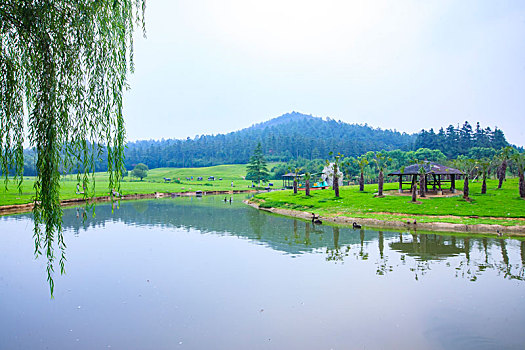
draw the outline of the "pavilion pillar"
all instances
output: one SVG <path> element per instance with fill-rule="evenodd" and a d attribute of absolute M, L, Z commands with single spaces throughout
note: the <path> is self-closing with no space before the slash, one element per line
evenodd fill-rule
<path fill-rule="evenodd" d="M 451 187 L 450 189 L 452 193 L 456 193 L 455 180 L 455 174 L 452 174 L 450 175 L 451 179 Z"/>
<path fill-rule="evenodd" d="M 399 178 L 399 188 L 398 192 L 401 193 L 402 193 L 402 179 L 403 175 L 400 175 Z"/>
<path fill-rule="evenodd" d="M 438 174 L 438 179 L 437 177 L 438 185 L 438 195 L 443 195 L 441 184 L 441 176 L 442 175 Z"/>

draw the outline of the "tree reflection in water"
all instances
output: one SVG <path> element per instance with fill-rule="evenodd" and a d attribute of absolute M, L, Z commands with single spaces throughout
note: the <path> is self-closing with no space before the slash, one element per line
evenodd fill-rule
<path fill-rule="evenodd" d="M 220 197 L 209 197 L 205 198 L 182 198 L 124 202 L 111 214 L 111 205 L 98 205 L 96 217 L 89 216 L 85 222 L 77 217 L 75 208 L 64 208 L 64 229 L 77 234 L 84 232 L 91 227 L 103 227 L 108 222 L 119 221 L 129 225 L 166 228 L 173 227 L 189 230 L 191 228 L 204 233 L 235 236 L 255 241 L 277 251 L 296 256 L 324 253 L 328 262 L 344 263 L 350 255 L 354 264 L 371 258 L 376 259 L 376 274 L 384 275 L 397 269 L 410 269 L 416 280 L 428 273 L 436 266 L 443 266 L 457 277 L 474 281 L 491 270 L 506 279 L 524 280 L 525 250 L 525 241 L 487 237 L 409 232 L 378 231 L 325 225 L 314 225 L 309 221 L 296 220 L 259 211 L 243 204 L 240 199 L 226 205 Z"/>

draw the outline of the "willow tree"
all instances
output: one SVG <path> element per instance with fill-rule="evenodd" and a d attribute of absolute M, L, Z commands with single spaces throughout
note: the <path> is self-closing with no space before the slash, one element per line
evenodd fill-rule
<path fill-rule="evenodd" d="M 23 178 L 23 146 L 27 145 L 35 149 L 37 156 L 36 164 L 37 174 L 34 186 L 35 193 L 33 203 L 35 256 L 46 254 L 48 279 L 52 295 L 54 284 L 52 279 L 55 257 L 53 246 L 55 242 L 60 250 L 60 272 L 64 273 L 65 245 L 62 230 L 62 212 L 60 204 L 60 171 L 74 165 L 85 186 L 95 171 L 94 164 L 105 147 L 108 155 L 109 188 L 119 190 L 119 182 L 124 168 L 123 159 L 125 133 L 122 106 L 122 98 L 128 72 L 133 71 L 133 38 L 134 26 L 140 24 L 144 33 L 144 20 L 145 0 L 32 0 L 1 0 L 0 6 L 0 169 L 5 179 L 6 189 L 11 174 L 20 191 Z M 94 194 L 94 180 L 90 184 L 86 197 Z"/>

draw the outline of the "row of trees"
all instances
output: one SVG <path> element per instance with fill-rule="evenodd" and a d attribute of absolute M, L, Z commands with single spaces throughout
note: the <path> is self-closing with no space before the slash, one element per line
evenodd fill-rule
<path fill-rule="evenodd" d="M 501 188 L 509 168 L 513 169 L 515 174 L 519 177 L 519 191 L 520 197 L 525 198 L 525 182 L 524 178 L 525 164 L 525 153 L 519 153 L 513 148 L 508 146 L 502 148 L 491 157 L 484 157 L 477 159 L 461 156 L 454 160 L 448 161 L 444 155 L 438 150 L 420 149 L 416 151 L 405 152 L 398 150 L 392 151 L 370 152 L 356 158 L 350 157 L 346 158 L 342 155 L 330 153 L 330 158 L 322 164 L 306 160 L 302 161 L 304 166 L 297 161 L 284 165 L 280 165 L 275 174 L 280 173 L 286 169 L 294 174 L 294 193 L 297 193 L 297 183 L 299 174 L 304 171 L 306 194 L 309 195 L 309 183 L 312 173 L 318 173 L 321 168 L 328 168 L 335 196 L 339 198 L 339 178 L 345 175 L 351 178 L 358 174 L 359 190 L 364 192 L 365 172 L 370 171 L 377 172 L 378 196 L 382 196 L 385 172 L 393 167 L 397 170 L 411 164 L 419 164 L 420 174 L 419 192 L 421 197 L 425 197 L 425 164 L 429 161 L 443 162 L 461 170 L 465 173 L 464 186 L 464 198 L 469 199 L 469 178 L 483 179 L 481 193 L 485 194 L 487 189 L 486 180 L 492 174 L 498 178 L 498 188 Z M 267 180 L 270 175 L 267 168 L 267 164 L 263 153 L 261 143 L 256 148 L 248 166 L 247 178 L 258 182 Z M 412 196 L 414 202 L 416 199 L 416 184 L 413 182 Z"/>
<path fill-rule="evenodd" d="M 417 135 L 414 146 L 415 149 L 422 148 L 436 149 L 442 151 L 448 158 L 455 158 L 459 155 L 468 155 L 471 157 L 476 156 L 471 153 L 473 148 L 481 148 L 490 149 L 488 148 L 500 149 L 509 145 L 505 138 L 503 131 L 496 127 L 493 131 L 490 127 L 482 128 L 478 121 L 474 130 L 467 121 L 461 126 L 456 127 L 449 125 L 446 129 L 441 128 L 436 134 L 432 128 L 429 131 L 423 130 Z"/>

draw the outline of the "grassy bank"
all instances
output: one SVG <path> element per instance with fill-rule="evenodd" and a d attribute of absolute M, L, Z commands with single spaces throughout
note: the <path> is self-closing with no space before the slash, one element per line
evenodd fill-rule
<path fill-rule="evenodd" d="M 374 197 L 377 190 L 377 185 L 365 185 L 365 192 L 360 192 L 358 186 L 346 186 L 341 188 L 340 198 L 335 198 L 333 190 L 319 190 L 311 192 L 311 197 L 305 196 L 304 191 L 294 195 L 292 191 L 286 191 L 258 194 L 255 199 L 261 207 L 289 209 L 316 213 L 328 217 L 343 216 L 357 218 L 370 218 L 391 221 L 405 221 L 417 218 L 418 222 L 437 222 L 466 224 L 470 225 L 477 224 L 525 225 L 525 200 L 520 199 L 518 193 L 518 179 L 508 179 L 504 184 L 503 188 L 498 190 L 496 180 L 489 180 L 487 194 L 481 195 L 481 182 L 470 183 L 470 193 L 471 201 L 464 201 L 461 195 L 454 197 L 418 198 L 418 203 L 411 203 L 409 196 L 397 196 L 397 183 L 385 184 L 386 194 L 383 198 Z M 462 180 L 457 183 L 458 190 L 462 190 Z"/>
<path fill-rule="evenodd" d="M 240 164 L 223 165 L 201 168 L 159 168 L 148 171 L 148 176 L 142 181 L 128 177 L 121 181 L 121 191 L 123 195 L 146 194 L 158 192 L 168 193 L 177 192 L 210 191 L 249 190 L 252 182 L 248 180 L 242 180 L 246 173 L 246 165 Z M 25 204 L 32 202 L 34 195 L 34 177 L 24 177 L 21 194 L 14 182 L 9 182 L 7 191 L 2 183 L 0 187 L 0 206 L 4 205 Z M 62 177 L 60 193 L 61 200 L 83 198 L 82 194 L 76 194 L 77 180 L 75 174 Z M 107 196 L 109 192 L 107 174 L 98 172 L 95 176 L 95 196 Z M 166 183 L 163 178 L 171 178 L 172 182 Z M 215 177 L 215 181 L 207 180 L 210 175 Z M 193 180 L 186 181 L 186 177 L 193 176 Z M 274 181 L 277 188 L 282 181 Z M 203 181 L 198 181 L 197 177 L 202 177 Z M 180 181 L 180 183 L 173 182 L 176 180 Z M 270 163 L 269 167 L 274 166 Z"/>

